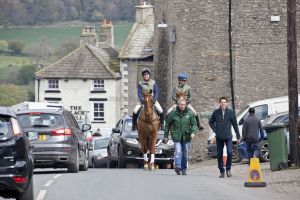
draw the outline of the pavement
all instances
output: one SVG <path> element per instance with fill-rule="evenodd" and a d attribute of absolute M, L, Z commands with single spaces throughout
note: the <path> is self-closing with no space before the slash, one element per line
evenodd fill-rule
<path fill-rule="evenodd" d="M 294 169 L 288 168 L 288 169 L 277 171 L 272 172 L 270 169 L 270 165 L 269 161 L 264 163 L 260 163 L 261 168 L 262 172 L 262 176 L 264 180 L 267 184 L 268 189 L 270 189 L 278 193 L 289 194 L 292 199 L 300 199 L 300 168 Z M 203 161 L 199 163 L 194 163 L 190 164 L 190 170 L 203 170 L 217 177 L 219 176 L 219 171 L 217 167 L 217 159 L 211 159 L 209 160 Z M 248 172 L 249 168 L 248 164 L 234 163 L 231 170 L 234 179 L 240 179 L 242 186 L 248 179 Z"/>

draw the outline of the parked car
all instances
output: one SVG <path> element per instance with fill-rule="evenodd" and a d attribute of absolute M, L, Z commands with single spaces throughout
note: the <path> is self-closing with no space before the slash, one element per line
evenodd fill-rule
<path fill-rule="evenodd" d="M 91 125 L 84 124 L 81 129 L 72 114 L 68 111 L 64 109 L 32 109 L 28 110 L 17 111 L 17 115 L 25 134 L 32 139 L 32 143 L 34 147 L 33 153 L 34 157 L 34 166 L 44 168 L 67 168 L 69 173 L 77 173 L 79 170 L 84 171 L 88 170 L 88 143 L 83 133 L 91 128 Z"/>
<path fill-rule="evenodd" d="M 0 196 L 7 198 L 15 198 L 18 200 L 34 200 L 33 185 L 33 167 L 32 146 L 29 140 L 23 131 L 20 125 L 14 112 L 11 108 L 5 107 L 0 107 Z"/>
<path fill-rule="evenodd" d="M 143 164 L 143 155 L 141 151 L 141 145 L 140 145 L 137 132 L 131 130 L 132 124 L 132 118 L 129 116 L 123 116 L 112 130 L 112 133 L 109 142 L 107 150 L 108 155 L 107 162 L 107 166 L 110 168 L 118 167 L 119 168 L 125 168 L 127 163 L 136 163 Z M 164 136 L 163 131 L 159 131 L 157 138 L 156 146 L 155 159 L 155 163 L 161 165 L 162 168 L 166 164 L 171 164 L 173 167 L 174 157 L 174 144 L 172 140 L 169 140 L 168 144 L 163 144 L 163 138 Z"/>
<path fill-rule="evenodd" d="M 248 110 L 250 107 L 254 107 L 256 111 L 255 113 L 256 117 L 262 121 L 269 115 L 280 113 L 288 111 L 289 107 L 288 106 L 288 97 L 286 96 L 282 96 L 284 97 L 280 97 L 265 99 L 253 102 L 250 103 L 237 114 L 237 120 L 239 127 L 240 135 L 242 132 L 242 126 L 243 122 L 248 116 Z M 211 132 L 208 137 L 207 144 L 208 155 L 212 157 L 216 157 L 217 153 L 216 148 L 216 144 L 215 133 Z M 232 127 L 233 139 L 233 157 L 232 161 L 235 162 L 239 162 L 242 160 L 241 159 L 238 154 L 236 143 L 236 136 L 234 131 Z M 263 156 L 261 156 L 261 160 L 264 161 L 268 161 L 267 159 L 263 159 Z M 264 147 L 268 144 L 261 144 L 261 147 Z M 300 102 L 300 97 L 299 100 Z"/>
<path fill-rule="evenodd" d="M 94 168 L 106 166 L 107 162 L 107 150 L 109 139 L 109 138 L 98 137 L 94 137 L 91 143 L 91 145 L 89 151 L 89 167 L 93 167 Z"/>

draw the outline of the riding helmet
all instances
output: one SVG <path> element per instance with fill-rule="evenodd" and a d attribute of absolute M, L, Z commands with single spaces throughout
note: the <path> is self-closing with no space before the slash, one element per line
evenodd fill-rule
<path fill-rule="evenodd" d="M 188 75 L 184 73 L 180 73 L 179 75 L 178 73 L 178 80 L 181 80 L 186 81 L 188 77 Z"/>

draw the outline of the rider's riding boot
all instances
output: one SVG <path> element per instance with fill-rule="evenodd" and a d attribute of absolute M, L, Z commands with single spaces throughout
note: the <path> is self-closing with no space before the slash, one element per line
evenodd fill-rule
<path fill-rule="evenodd" d="M 136 129 L 136 128 L 137 114 L 133 113 L 132 120 L 132 131 L 135 131 Z"/>
<path fill-rule="evenodd" d="M 160 115 L 159 113 L 160 121 L 160 126 L 161 130 L 163 130 L 164 122 L 164 116 L 162 112 Z"/>
<path fill-rule="evenodd" d="M 195 117 L 197 124 L 197 126 L 199 130 L 203 130 L 205 128 L 203 127 L 202 127 L 200 123 L 199 117 L 197 114 Z"/>

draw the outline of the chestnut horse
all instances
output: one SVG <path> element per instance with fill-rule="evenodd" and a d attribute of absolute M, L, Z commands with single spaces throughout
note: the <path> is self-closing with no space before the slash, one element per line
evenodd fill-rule
<path fill-rule="evenodd" d="M 141 113 L 137 121 L 137 130 L 139 138 L 139 141 L 141 145 L 141 149 L 144 156 L 144 169 L 154 170 L 155 169 L 154 162 L 155 152 L 155 148 L 157 137 L 158 132 L 160 127 L 160 121 L 154 109 L 154 106 L 153 97 L 150 90 L 150 93 L 143 93 L 144 99 L 144 108 Z M 146 153 L 150 153 L 150 158 L 148 158 L 148 154 Z"/>

